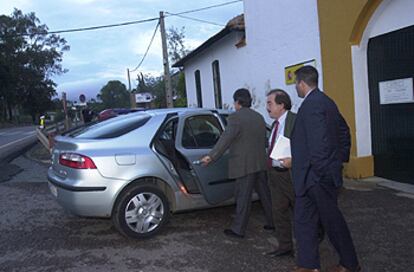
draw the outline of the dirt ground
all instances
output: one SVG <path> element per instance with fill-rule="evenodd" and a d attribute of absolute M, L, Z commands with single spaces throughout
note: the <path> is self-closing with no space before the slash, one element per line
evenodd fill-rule
<path fill-rule="evenodd" d="M 158 236 L 144 240 L 132 240 L 122 237 L 107 219 L 80 218 L 70 214 L 58 205 L 48 190 L 46 179 L 47 163 L 34 162 L 27 154 L 18 158 L 10 163 L 22 169 L 9 180 L 0 183 L 0 271 L 156 271 L 160 272 L 169 271 L 290 271 L 294 264 L 294 259 L 289 257 L 273 258 L 263 255 L 272 249 L 276 242 L 272 234 L 263 229 L 263 214 L 259 203 L 254 203 L 245 239 L 234 239 L 226 237 L 222 230 L 230 224 L 234 206 L 191 212 L 173 215 L 170 221 Z M 349 224 L 363 271 L 410 271 L 414 265 L 414 195 L 393 190 L 379 186 L 375 180 L 367 181 L 347 181 L 346 188 L 340 196 L 340 205 Z M 337 258 L 327 238 L 321 245 L 321 257 L 323 269 L 337 262 Z"/>

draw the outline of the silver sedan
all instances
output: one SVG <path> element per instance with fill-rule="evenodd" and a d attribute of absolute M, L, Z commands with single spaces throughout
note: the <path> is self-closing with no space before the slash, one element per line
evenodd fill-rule
<path fill-rule="evenodd" d="M 196 161 L 209 152 L 220 136 L 225 126 L 227 115 L 231 112 L 202 109 L 162 109 L 140 112 L 118 117 L 80 129 L 72 131 L 56 138 L 52 156 L 52 165 L 48 171 L 49 188 L 59 204 L 76 215 L 96 217 L 110 217 L 118 230 L 124 235 L 135 238 L 149 237 L 158 233 L 168 220 L 170 214 L 179 211 L 204 208 L 225 203 L 233 197 L 234 181 L 227 178 L 227 155 L 205 168 Z"/>

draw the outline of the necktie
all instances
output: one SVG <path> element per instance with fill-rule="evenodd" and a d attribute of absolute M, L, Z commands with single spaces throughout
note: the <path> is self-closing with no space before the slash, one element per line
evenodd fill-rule
<path fill-rule="evenodd" d="M 274 121 L 273 126 L 274 127 L 273 132 L 271 139 L 270 145 L 268 151 L 268 161 L 267 163 L 269 168 L 273 167 L 272 166 L 272 158 L 270 158 L 270 155 L 274 146 L 276 137 L 277 135 L 279 123 L 276 119 L 276 121 Z"/>

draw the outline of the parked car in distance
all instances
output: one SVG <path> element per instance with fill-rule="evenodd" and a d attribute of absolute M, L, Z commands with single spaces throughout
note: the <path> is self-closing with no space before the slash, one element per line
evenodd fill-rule
<path fill-rule="evenodd" d="M 128 237 L 139 238 L 149 237 L 159 232 L 167 221 L 171 213 L 187 210 L 205 208 L 232 202 L 234 191 L 234 180 L 229 180 L 227 166 L 228 154 L 223 155 L 220 159 L 206 167 L 199 165 L 198 160 L 210 151 L 224 130 L 226 117 L 232 112 L 205 109 L 175 108 L 143 111 L 120 116 L 79 129 L 55 138 L 55 143 L 52 154 L 52 165 L 48 171 L 49 189 L 61 206 L 77 215 L 91 217 L 105 217 L 112 218 L 113 224 L 119 232 Z"/>
<path fill-rule="evenodd" d="M 101 121 L 109 119 L 117 116 L 134 112 L 146 110 L 143 108 L 131 108 L 133 109 L 127 108 L 115 108 L 113 109 L 106 109 L 100 112 L 97 117 L 98 121 Z"/>

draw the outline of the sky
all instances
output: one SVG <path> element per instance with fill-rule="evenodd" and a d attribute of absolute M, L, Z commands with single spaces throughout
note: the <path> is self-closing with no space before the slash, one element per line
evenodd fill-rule
<path fill-rule="evenodd" d="M 94 99 L 101 88 L 110 80 L 121 80 L 128 89 L 127 68 L 133 70 L 141 60 L 147 48 L 154 31 L 157 21 L 153 21 L 145 23 L 90 31 L 58 34 L 65 39 L 70 47 L 70 51 L 66 51 L 63 56 L 62 68 L 69 69 L 67 73 L 53 77 L 59 97 L 64 90 L 70 100 L 78 100 L 79 94 L 85 94 L 87 100 Z M 25 13 L 34 12 L 42 24 L 46 24 L 50 31 L 121 23 L 158 17 L 160 11 L 172 13 L 177 13 L 215 5 L 231 1 L 232 0 L 36 0 L 11 0 L 0 2 L 0 14 L 10 15 L 15 7 Z M 224 25 L 220 26 L 190 20 L 175 16 L 165 17 L 165 27 L 185 28 L 185 45 L 187 49 L 194 49 L 210 37 L 221 30 L 226 23 L 232 18 L 243 13 L 243 1 L 232 4 L 184 15 Z M 141 72 L 153 75 L 159 75 L 163 72 L 161 39 L 159 30 L 144 61 L 138 71 L 131 74 L 131 82 L 132 88 L 136 87 L 136 73 Z"/>

